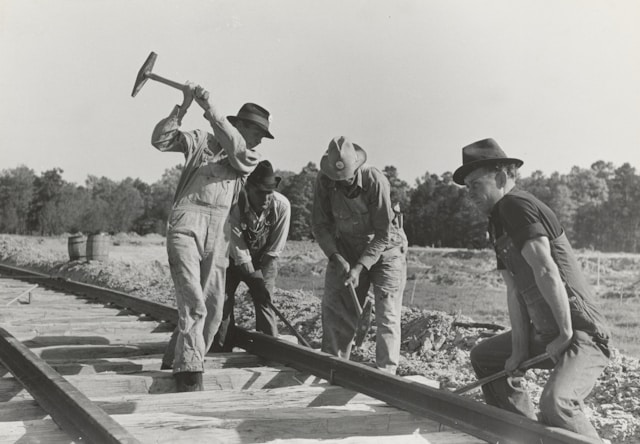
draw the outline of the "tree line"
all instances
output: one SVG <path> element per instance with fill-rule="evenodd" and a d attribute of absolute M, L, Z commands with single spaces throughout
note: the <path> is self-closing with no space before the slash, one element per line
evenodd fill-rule
<path fill-rule="evenodd" d="M 0 233 L 56 235 L 66 233 L 135 232 L 141 235 L 152 233 L 165 234 L 167 220 L 182 167 L 168 168 L 157 182 L 148 184 L 138 179 L 128 178 L 118 182 L 104 177 L 88 176 L 83 186 L 63 180 L 63 170 L 57 167 L 39 174 L 25 166 L 0 171 Z M 617 168 L 610 162 L 598 161 L 589 168 L 573 167 L 568 174 L 553 173 L 548 177 L 539 170 L 518 179 L 518 186 L 534 194 L 554 210 L 575 247 L 609 251 L 639 252 L 640 227 L 640 177 L 628 162 Z M 411 245 L 465 248 L 484 248 L 488 246 L 486 219 L 467 198 L 467 190 L 454 183 L 450 171 L 439 175 L 427 172 L 412 185 L 399 178 L 396 167 L 387 166 L 382 170 L 391 183 L 392 202 L 399 204 L 404 216 L 404 227 Z M 290 239 L 298 240 L 311 238 L 310 220 L 313 201 L 313 189 L 318 169 L 311 161 L 297 173 L 289 171 L 277 171 L 283 179 L 278 190 L 291 201 L 292 213 Z"/>

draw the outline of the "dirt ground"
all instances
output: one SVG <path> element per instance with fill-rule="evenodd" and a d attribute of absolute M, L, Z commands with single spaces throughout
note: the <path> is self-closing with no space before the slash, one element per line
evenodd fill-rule
<path fill-rule="evenodd" d="M 408 280 L 402 316 L 403 327 L 400 375 L 419 374 L 440 382 L 441 389 L 452 390 L 474 381 L 475 377 L 469 364 L 469 350 L 478 342 L 496 333 L 492 329 L 463 327 L 456 324 L 474 322 L 468 314 L 481 315 L 480 321 L 505 325 L 503 291 L 489 252 L 481 251 L 411 248 L 408 259 Z M 0 262 L 120 290 L 168 305 L 174 305 L 173 286 L 169 273 L 163 236 L 112 235 L 108 261 L 68 261 L 67 236 L 48 238 L 0 235 Z M 307 242 L 289 242 L 280 262 L 280 274 L 274 302 L 293 325 L 315 348 L 319 348 L 321 339 L 320 304 L 325 260 L 317 245 Z M 585 409 L 601 436 L 617 443 L 640 443 L 640 365 L 637 359 L 614 350 L 613 359 L 586 402 Z M 594 255 L 582 254 L 581 259 L 585 267 L 598 267 L 597 278 L 606 300 L 615 301 L 616 312 L 620 311 L 620 303 L 636 296 L 635 275 L 623 267 L 635 268 L 637 257 Z M 245 328 L 254 328 L 253 312 L 245 287 L 241 286 L 236 301 L 236 321 Z M 373 325 L 361 349 L 354 353 L 353 360 L 372 362 L 375 354 L 375 325 Z M 549 373 L 542 370 L 532 370 L 526 373 L 526 383 L 536 400 Z M 627 318 L 619 318 L 618 327 L 632 337 L 638 332 Z M 487 308 L 487 296 L 495 293 L 495 308 Z M 480 390 L 463 395 L 481 401 Z M 474 302 L 479 287 L 483 299 Z M 281 324 L 281 334 L 292 334 Z M 474 283 L 473 291 L 464 286 L 470 282 Z M 435 307 L 442 308 L 426 310 L 424 306 Z M 430 300 L 424 295 L 430 291 Z"/>

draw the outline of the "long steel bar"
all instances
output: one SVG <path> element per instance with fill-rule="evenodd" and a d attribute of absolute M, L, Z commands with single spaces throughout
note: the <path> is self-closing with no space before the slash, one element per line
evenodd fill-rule
<path fill-rule="evenodd" d="M 428 417 L 444 424 L 495 444 L 515 443 L 520 444 L 597 444 L 599 440 L 582 436 L 562 429 L 546 427 L 529 419 L 494 407 L 472 401 L 445 390 L 438 390 L 352 362 L 265 335 L 246 331 L 238 327 L 236 339 L 238 344 L 249 352 L 312 374 L 336 384 L 382 400 L 392 405 L 422 416 Z M 51 283 L 57 288 L 70 290 L 92 297 L 104 299 L 158 319 L 177 323 L 177 311 L 171 307 L 137 298 L 118 292 L 69 280 L 52 278 L 39 283 L 43 286 Z M 16 275 L 31 274 L 26 270 L 0 265 L 0 273 L 10 271 Z"/>
<path fill-rule="evenodd" d="M 49 413 L 54 421 L 76 442 L 105 443 L 140 443 L 137 439 L 112 418 L 54 370 L 43 360 L 36 355 L 4 329 L 0 327 L 0 361 L 20 382 L 24 386 L 43 409 Z"/>
<path fill-rule="evenodd" d="M 543 444 L 595 444 L 601 442 L 597 439 L 586 437 L 561 429 L 547 427 L 521 416 L 458 396 L 446 390 L 439 390 L 356 363 L 303 347 L 262 334 L 239 330 L 236 336 L 236 343 L 250 353 L 272 360 L 280 362 L 304 372 L 308 372 L 333 383 L 382 400 L 394 406 L 418 415 L 425 416 L 451 427 L 492 443 Z"/>
<path fill-rule="evenodd" d="M 0 264 L 0 271 L 4 274 L 27 280 L 30 279 L 37 279 L 38 284 L 42 286 L 47 286 L 54 289 L 81 294 L 87 297 L 98 299 L 102 302 L 108 302 L 120 307 L 132 309 L 130 310 L 155 318 L 156 320 L 167 321 L 177 325 L 178 318 L 177 311 L 172 307 L 164 304 L 154 303 L 117 291 L 58 277 L 51 276 L 3 264 Z"/>

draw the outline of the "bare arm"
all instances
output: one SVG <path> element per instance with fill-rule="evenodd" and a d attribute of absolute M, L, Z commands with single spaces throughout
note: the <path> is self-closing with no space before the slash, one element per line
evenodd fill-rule
<path fill-rule="evenodd" d="M 547 345 L 547 352 L 556 359 L 567 348 L 571 341 L 573 333 L 569 302 L 567 294 L 557 266 L 552 257 L 548 237 L 540 236 L 525 242 L 522 249 L 522 255 L 533 271 L 536 283 L 545 300 L 549 305 L 559 329 L 559 336 Z"/>
<path fill-rule="evenodd" d="M 505 362 L 505 369 L 509 372 L 516 370 L 521 363 L 528 358 L 529 352 L 529 338 L 530 320 L 526 310 L 518 296 L 518 291 L 511 275 L 507 270 L 500 270 L 507 288 L 507 301 L 509 314 L 512 330 L 512 350 L 510 358 Z"/>

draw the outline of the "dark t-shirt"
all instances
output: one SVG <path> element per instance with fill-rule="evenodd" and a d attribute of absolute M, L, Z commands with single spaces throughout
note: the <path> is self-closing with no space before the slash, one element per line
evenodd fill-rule
<path fill-rule="evenodd" d="M 489 221 L 489 232 L 493 242 L 505 233 L 510 237 L 517 248 L 521 250 L 527 241 L 543 235 L 551 240 L 555 239 L 563 233 L 563 229 L 554 213 L 548 206 L 531 194 L 513 187 L 493 208 Z M 506 268 L 503 263 L 497 258 L 497 268 L 501 270 Z"/>

